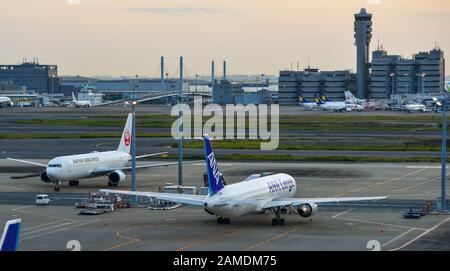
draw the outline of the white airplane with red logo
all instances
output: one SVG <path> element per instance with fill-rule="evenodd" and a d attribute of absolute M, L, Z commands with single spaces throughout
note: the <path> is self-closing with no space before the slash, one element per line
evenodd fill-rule
<path fill-rule="evenodd" d="M 46 169 L 40 173 L 41 180 L 45 183 L 50 183 L 55 185 L 55 191 L 59 191 L 59 187 L 62 182 L 69 182 L 69 185 L 78 185 L 80 179 L 92 178 L 100 176 L 107 176 L 109 186 L 116 186 L 120 183 L 126 180 L 126 175 L 124 171 L 131 170 L 130 162 L 132 158 L 130 153 L 132 122 L 132 114 L 129 113 L 125 126 L 119 146 L 116 151 L 97 152 L 57 157 L 51 160 L 46 164 L 10 158 L 5 158 L 9 160 L 39 166 Z M 137 169 L 157 167 L 161 167 L 179 164 L 176 162 L 166 163 L 143 165 L 136 165 Z M 137 159 L 147 157 L 168 154 L 166 152 L 136 156 Z"/>

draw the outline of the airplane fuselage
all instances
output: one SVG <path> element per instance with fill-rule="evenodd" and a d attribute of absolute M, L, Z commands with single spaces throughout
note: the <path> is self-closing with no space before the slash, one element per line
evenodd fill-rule
<path fill-rule="evenodd" d="M 212 196 L 205 198 L 205 209 L 210 212 L 222 217 L 233 218 L 241 217 L 245 215 L 260 213 L 263 206 L 274 198 L 290 198 L 294 196 L 297 190 L 296 182 L 294 178 L 286 174 L 277 174 L 228 185 Z M 239 203 L 233 201 L 238 198 Z"/>
<path fill-rule="evenodd" d="M 66 156 L 57 157 L 49 161 L 47 165 L 46 172 L 49 179 L 53 182 L 62 182 L 82 179 L 95 177 L 99 175 L 92 174 L 93 169 L 94 170 L 113 168 L 121 168 L 127 166 L 131 156 L 127 153 L 118 151 L 109 151 L 105 152 L 94 152 L 90 153 Z"/>
<path fill-rule="evenodd" d="M 319 105 L 322 109 L 329 110 L 338 111 L 342 110 L 346 110 L 347 106 L 348 105 L 344 102 L 325 102 Z"/>
<path fill-rule="evenodd" d="M 404 105 L 404 109 L 407 111 L 426 111 L 426 106 L 421 104 L 406 104 L 408 105 Z"/>

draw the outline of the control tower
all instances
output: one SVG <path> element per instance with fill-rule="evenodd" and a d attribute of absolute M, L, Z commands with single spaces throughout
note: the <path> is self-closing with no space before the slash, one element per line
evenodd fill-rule
<path fill-rule="evenodd" d="M 372 14 L 367 13 L 366 9 L 362 8 L 359 13 L 354 15 L 355 17 L 354 27 L 355 35 L 355 44 L 357 48 L 357 65 L 356 63 L 357 71 L 357 98 L 363 99 L 368 97 L 367 92 L 369 73 L 369 47 L 372 36 Z"/>

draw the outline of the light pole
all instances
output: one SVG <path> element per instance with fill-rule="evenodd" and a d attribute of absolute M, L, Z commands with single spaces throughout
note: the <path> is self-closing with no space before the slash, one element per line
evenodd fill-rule
<path fill-rule="evenodd" d="M 132 165 L 132 191 L 134 192 L 137 190 L 136 185 L 136 113 L 135 108 L 137 103 L 135 99 L 133 97 L 132 104 L 132 130 L 131 134 L 132 140 L 131 145 Z M 136 207 L 137 201 L 137 196 L 133 194 L 132 199 L 132 205 Z"/>
<path fill-rule="evenodd" d="M 264 74 L 261 74 L 261 90 L 264 89 Z"/>
<path fill-rule="evenodd" d="M 195 92 L 198 92 L 198 74 L 195 75 L 196 81 Z"/>
<path fill-rule="evenodd" d="M 136 106 L 137 104 L 135 91 L 136 85 L 138 82 L 138 75 L 135 75 L 135 81 L 133 85 L 132 102 L 132 125 L 131 140 L 131 144 L 132 168 L 132 190 L 134 193 L 137 189 L 136 186 Z M 137 196 L 133 194 L 132 199 L 132 205 L 136 207 L 137 201 Z"/>
<path fill-rule="evenodd" d="M 446 199 L 446 127 L 447 125 L 446 118 L 447 102 L 448 101 L 444 100 L 441 102 L 442 116 L 442 145 L 441 166 L 441 173 L 442 177 L 441 184 L 441 212 L 447 212 Z"/>
<path fill-rule="evenodd" d="M 181 105 L 183 93 L 183 58 L 181 55 L 180 60 L 180 87 L 178 100 L 179 110 L 179 116 L 178 123 L 179 127 L 178 134 L 179 132 L 178 139 L 178 182 L 179 186 L 183 186 L 183 112 L 181 109 Z"/>

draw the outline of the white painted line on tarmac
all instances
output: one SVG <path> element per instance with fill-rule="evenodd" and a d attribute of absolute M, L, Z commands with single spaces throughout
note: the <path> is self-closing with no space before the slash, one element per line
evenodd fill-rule
<path fill-rule="evenodd" d="M 35 233 L 44 231 L 50 229 L 52 229 L 60 227 L 65 226 L 78 222 L 79 221 L 74 221 L 70 222 L 67 222 L 60 224 L 52 226 L 45 228 L 38 229 L 33 231 L 24 233 L 22 234 L 23 236 Z"/>
<path fill-rule="evenodd" d="M 416 165 L 412 165 L 410 166 L 406 166 L 406 168 L 411 169 L 441 169 L 441 166 L 422 166 Z M 447 169 L 450 167 L 446 167 Z"/>
<path fill-rule="evenodd" d="M 412 228 L 394 238 L 383 244 L 382 247 L 386 246 L 393 242 L 394 242 L 399 239 L 411 232 L 415 230 L 416 229 Z"/>
<path fill-rule="evenodd" d="M 399 247 L 391 250 L 389 251 L 396 251 L 404 248 L 408 246 L 424 236 L 428 234 L 437 228 L 450 221 L 450 217 L 449 217 L 446 219 L 441 221 L 432 227 L 428 229 L 424 232 L 406 243 Z"/>
<path fill-rule="evenodd" d="M 345 211 L 344 211 L 333 216 L 331 217 L 333 218 L 337 218 L 342 215 L 347 213 L 353 210 L 354 209 L 349 209 Z"/>
<path fill-rule="evenodd" d="M 390 224 L 377 222 L 366 220 L 359 219 L 347 218 L 339 217 L 341 216 L 353 210 L 354 209 L 350 209 L 340 213 L 333 216 L 331 217 L 334 218 L 349 221 L 355 222 L 359 222 L 364 223 L 377 225 L 388 226 L 403 228 L 412 229 L 416 229 L 425 231 L 426 229 L 417 228 L 413 227 L 406 226 L 394 224 Z"/>
<path fill-rule="evenodd" d="M 92 221 L 80 224 L 74 226 L 61 228 L 56 230 L 40 234 L 32 236 L 22 239 L 20 240 L 23 241 L 47 235 L 54 233 L 55 233 L 71 229 L 79 227 L 86 225 L 95 223 L 101 220 L 95 220 L 93 221 Z"/>
<path fill-rule="evenodd" d="M 39 227 L 41 227 L 57 223 L 64 221 L 62 220 L 57 220 L 55 221 L 46 223 L 38 225 L 32 226 L 25 228 L 22 229 L 22 231 L 27 231 L 34 228 Z"/>

